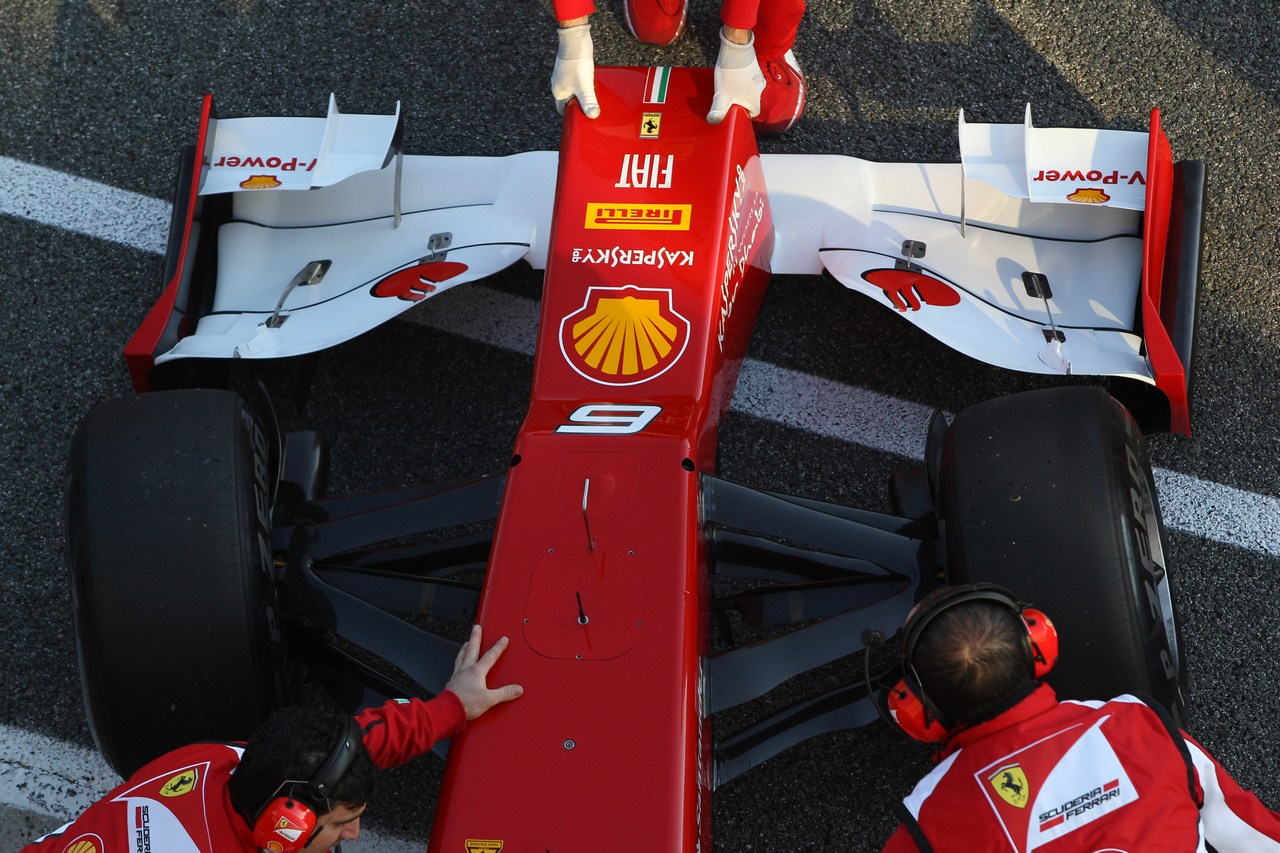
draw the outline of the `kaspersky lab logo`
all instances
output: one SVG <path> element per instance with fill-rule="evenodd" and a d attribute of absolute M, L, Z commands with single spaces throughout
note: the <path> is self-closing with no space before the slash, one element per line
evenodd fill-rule
<path fill-rule="evenodd" d="M 689 322 L 672 308 L 672 291 L 668 289 L 648 289 L 629 285 L 624 287 L 590 287 L 581 308 L 561 320 L 559 341 L 561 350 L 568 364 L 583 377 L 602 384 L 621 386 L 640 384 L 661 375 L 679 360 L 688 342 Z"/>

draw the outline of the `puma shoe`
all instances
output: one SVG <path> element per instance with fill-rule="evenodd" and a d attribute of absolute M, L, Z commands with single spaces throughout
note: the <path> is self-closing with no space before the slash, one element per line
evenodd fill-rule
<path fill-rule="evenodd" d="M 639 41 L 664 46 L 673 43 L 681 34 L 685 25 L 688 8 L 688 0 L 623 0 L 622 4 L 626 23 L 629 29 Z"/>
<path fill-rule="evenodd" d="M 805 103 L 805 82 L 803 74 L 792 51 L 788 50 L 783 56 L 767 60 L 761 59 L 759 63 L 765 79 L 765 87 L 761 95 L 761 111 L 753 120 L 757 132 L 763 134 L 777 134 L 788 130 L 801 116 Z"/>

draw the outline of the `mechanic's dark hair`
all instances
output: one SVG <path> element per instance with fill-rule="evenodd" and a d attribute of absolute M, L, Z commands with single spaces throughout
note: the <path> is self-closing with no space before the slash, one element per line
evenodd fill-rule
<path fill-rule="evenodd" d="M 350 718 L 340 713 L 316 707 L 294 707 L 278 710 L 253 733 L 228 784 L 229 795 L 234 808 L 252 826 L 258 815 L 278 792 L 286 780 L 311 781 L 332 753 Z M 293 791 L 322 815 L 340 804 L 355 810 L 366 804 L 375 791 L 379 773 L 362 741 L 350 767 L 332 791 L 327 802 L 311 802 L 305 795 L 307 785 L 296 785 Z"/>
<path fill-rule="evenodd" d="M 940 614 L 927 626 L 917 642 L 913 656 L 915 671 L 930 700 L 955 724 L 968 725 L 985 720 L 1002 710 L 1009 701 L 1029 689 L 1032 683 L 1026 628 L 1011 609 L 989 601 L 975 601 L 957 605 Z"/>

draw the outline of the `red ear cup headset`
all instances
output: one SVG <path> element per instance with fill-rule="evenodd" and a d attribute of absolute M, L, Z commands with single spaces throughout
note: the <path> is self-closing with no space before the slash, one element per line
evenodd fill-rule
<path fill-rule="evenodd" d="M 278 853 L 295 853 L 302 850 L 314 836 L 319 818 L 330 810 L 329 797 L 351 767 L 358 754 L 362 739 L 362 732 L 354 718 L 348 718 L 337 742 L 310 780 L 286 780 L 259 813 L 253 825 L 253 840 L 258 849 Z"/>
<path fill-rule="evenodd" d="M 960 604 L 987 601 L 1007 607 L 1018 616 L 1026 630 L 1028 662 L 1032 679 L 1038 680 L 1048 675 L 1057 661 L 1059 646 L 1058 636 L 1052 623 L 1043 612 L 1020 601 L 1009 591 L 995 584 L 971 584 L 947 589 L 910 616 L 904 629 L 901 650 L 903 677 L 889 692 L 887 703 L 891 717 L 909 736 L 925 743 L 938 743 L 947 737 L 954 724 L 927 696 L 914 666 L 913 657 L 917 644 L 925 629 L 941 614 Z"/>

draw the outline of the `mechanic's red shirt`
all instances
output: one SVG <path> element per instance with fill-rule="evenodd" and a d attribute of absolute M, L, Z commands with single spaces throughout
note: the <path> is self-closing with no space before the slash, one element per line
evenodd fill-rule
<path fill-rule="evenodd" d="M 163 853 L 257 853 L 248 824 L 232 807 L 226 785 L 244 750 L 241 744 L 202 743 L 181 748 L 152 761 L 85 811 L 77 820 L 23 848 L 23 853 L 128 853 L 151 850 Z M 401 764 L 430 750 L 436 741 L 460 733 L 467 723 L 463 706 L 455 694 L 447 691 L 431 701 L 395 700 L 356 716 L 365 733 L 364 741 L 376 766 L 384 769 Z"/>
<path fill-rule="evenodd" d="M 1251 792 L 1244 791 L 1196 741 L 1172 728 L 1155 710 L 1130 695 L 1104 702 L 1059 702 L 1050 687 L 1043 685 L 1016 706 L 989 721 L 957 733 L 947 745 L 943 759 L 903 803 L 899 813 L 904 822 L 886 844 L 885 853 L 920 850 L 967 852 L 977 850 L 1059 853 L 1067 851 L 1204 851 L 1206 842 L 1219 850 L 1280 851 L 1280 816 L 1266 809 Z"/>

